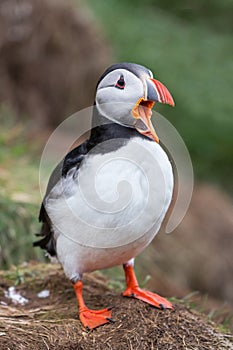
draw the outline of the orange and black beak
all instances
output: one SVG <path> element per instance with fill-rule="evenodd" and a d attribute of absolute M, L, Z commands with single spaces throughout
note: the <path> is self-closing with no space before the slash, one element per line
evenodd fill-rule
<path fill-rule="evenodd" d="M 151 123 L 152 109 L 155 102 L 160 103 L 168 104 L 174 107 L 174 101 L 170 93 L 166 87 L 159 81 L 149 77 L 146 77 L 145 83 L 146 83 L 145 93 L 145 97 L 140 98 L 135 105 L 132 110 L 132 115 L 136 120 L 135 127 L 137 131 L 159 143 L 159 139 L 154 129 L 152 122 Z"/>

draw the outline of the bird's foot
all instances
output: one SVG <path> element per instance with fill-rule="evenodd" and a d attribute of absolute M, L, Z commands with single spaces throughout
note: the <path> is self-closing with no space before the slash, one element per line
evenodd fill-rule
<path fill-rule="evenodd" d="M 83 307 L 79 312 L 79 317 L 83 325 L 86 329 L 90 330 L 107 323 L 112 323 L 115 321 L 111 318 L 112 314 L 111 308 L 108 308 L 100 310 L 93 310 L 86 308 L 88 307 Z"/>
<path fill-rule="evenodd" d="M 137 286 L 133 287 L 129 287 L 124 291 L 122 295 L 124 296 L 131 297 L 141 300 L 149 304 L 161 309 L 173 309 L 173 307 L 171 303 L 166 299 L 160 296 L 159 295 L 146 290 L 144 290 L 140 288 Z"/>

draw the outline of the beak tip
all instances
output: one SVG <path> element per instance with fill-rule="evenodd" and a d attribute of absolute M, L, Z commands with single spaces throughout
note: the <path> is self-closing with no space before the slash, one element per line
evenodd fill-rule
<path fill-rule="evenodd" d="M 175 103 L 173 99 L 173 97 L 169 102 L 168 104 L 173 107 L 175 107 Z"/>

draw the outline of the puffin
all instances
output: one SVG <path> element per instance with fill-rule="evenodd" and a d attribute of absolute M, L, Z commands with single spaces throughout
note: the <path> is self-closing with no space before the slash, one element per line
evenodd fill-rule
<path fill-rule="evenodd" d="M 139 64 L 123 62 L 110 66 L 102 75 L 97 83 L 95 98 L 93 107 L 91 132 L 88 139 L 67 153 L 51 174 L 39 214 L 39 220 L 42 224 L 41 231 L 36 235 L 41 237 L 34 245 L 46 250 L 48 255 L 57 259 L 64 269 L 65 274 L 72 283 L 78 302 L 79 318 L 83 326 L 89 330 L 113 321 L 111 307 L 95 310 L 88 308 L 84 301 L 82 275 L 86 273 L 119 265 L 123 266 L 127 289 L 121 294 L 126 297 L 136 298 L 159 309 L 173 309 L 171 301 L 147 290 L 140 288 L 134 270 L 134 258 L 146 248 L 158 232 L 171 202 L 173 192 L 174 178 L 171 163 L 161 144 L 151 121 L 152 109 L 156 102 L 174 106 L 174 101 L 168 89 L 159 81 L 153 78 L 152 71 Z"/>

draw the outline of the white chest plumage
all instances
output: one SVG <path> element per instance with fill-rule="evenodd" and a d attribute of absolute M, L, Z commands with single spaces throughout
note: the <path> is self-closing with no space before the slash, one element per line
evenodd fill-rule
<path fill-rule="evenodd" d="M 139 137 L 128 140 L 123 146 L 112 152 L 99 153 L 98 146 L 85 157 L 77 173 L 74 168 L 68 173 L 67 177 L 60 180 L 50 193 L 45 202 L 46 210 L 52 222 L 58 258 L 62 264 L 67 275 L 71 278 L 75 274 L 121 264 L 138 254 L 148 245 L 158 231 L 171 201 L 173 189 L 173 175 L 171 165 L 165 152 L 157 143 Z"/>

